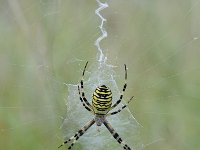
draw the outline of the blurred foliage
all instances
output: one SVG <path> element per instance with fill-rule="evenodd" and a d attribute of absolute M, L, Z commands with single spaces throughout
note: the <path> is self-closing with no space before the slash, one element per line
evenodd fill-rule
<path fill-rule="evenodd" d="M 64 83 L 76 83 L 79 81 L 82 67 L 88 59 L 91 63 L 95 61 L 97 52 L 94 42 L 100 34 L 98 27 L 99 23 L 99 19 L 94 12 L 97 7 L 96 1 L 86 0 L 41 0 L 37 1 L 33 0 L 0 0 L 0 7 L 0 127 L 0 149 L 11 150 L 26 150 L 57 149 L 57 147 L 62 141 L 62 134 L 59 128 L 62 121 L 59 117 L 64 115 L 66 111 L 65 100 L 67 93 L 67 89 Z M 161 0 L 108 0 L 109 8 L 102 12 L 107 20 L 106 28 L 109 36 L 101 44 L 104 49 L 110 64 L 121 66 L 126 63 L 128 67 L 128 88 L 125 97 L 135 95 L 136 99 L 129 107 L 131 111 L 137 119 L 143 126 L 141 133 L 146 150 L 178 150 L 199 149 L 200 131 L 200 120 L 199 116 L 200 74 L 200 53 L 199 49 L 200 45 L 199 39 L 200 33 L 200 0 L 177 0 L 173 1 Z M 123 70 L 117 67 L 116 72 L 123 77 Z M 122 80 L 117 82 L 121 84 Z"/>

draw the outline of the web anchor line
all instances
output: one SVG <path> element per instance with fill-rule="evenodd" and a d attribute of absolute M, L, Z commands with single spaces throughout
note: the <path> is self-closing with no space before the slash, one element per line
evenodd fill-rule
<path fill-rule="evenodd" d="M 105 62 L 107 58 L 104 56 L 103 50 L 100 45 L 100 43 L 103 39 L 107 37 L 107 32 L 104 27 L 104 22 L 105 24 L 106 20 L 100 13 L 100 11 L 101 11 L 109 6 L 108 5 L 105 1 L 105 3 L 103 3 L 99 0 L 96 0 L 99 6 L 95 11 L 95 14 L 101 19 L 101 23 L 99 27 L 101 31 L 101 36 L 99 37 L 98 38 L 95 42 L 95 47 L 96 45 L 98 52 L 99 50 L 99 54 L 97 54 L 97 58 L 99 62 Z"/>

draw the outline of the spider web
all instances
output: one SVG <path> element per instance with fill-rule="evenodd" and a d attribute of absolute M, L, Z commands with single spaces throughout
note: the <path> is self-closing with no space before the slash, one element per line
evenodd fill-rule
<path fill-rule="evenodd" d="M 99 4 L 94 1 L 87 2 L 82 0 L 76 1 L 52 0 L 29 1 L 9 0 L 0 2 L 0 32 L 2 36 L 0 42 L 0 149 L 34 149 L 56 149 L 59 144 L 63 142 L 63 138 L 68 139 L 93 116 L 82 107 L 77 94 L 77 88 L 82 72 L 85 62 L 89 59 L 89 64 L 85 76 L 85 91 L 89 101 L 96 86 L 102 83 L 109 85 L 113 92 L 115 102 L 118 98 L 123 86 L 124 76 L 124 69 L 123 65 L 126 61 L 128 68 L 128 89 L 135 93 L 126 92 L 124 98 L 123 104 L 133 95 L 138 99 L 132 101 L 129 108 L 143 126 L 143 137 L 140 141 L 140 127 L 127 108 L 117 115 L 107 118 L 119 135 L 134 149 L 161 149 L 165 150 L 172 149 L 196 149 L 200 148 L 197 134 L 199 129 L 199 56 L 199 39 L 200 35 L 199 0 L 184 0 L 170 2 L 157 0 L 153 1 L 135 1 L 109 0 L 109 8 L 102 12 L 108 20 L 109 38 L 103 41 L 106 51 L 102 51 L 104 56 L 99 63 L 100 50 L 96 60 L 96 51 L 92 44 L 97 38 L 98 31 L 92 22 L 99 17 L 92 10 Z M 102 132 L 97 133 L 95 125 L 78 140 L 73 149 L 89 149 L 90 144 L 101 146 L 100 142 L 110 149 L 122 149 L 104 126 L 100 128 Z M 64 115 L 67 110 L 66 117 L 62 125 L 62 130 L 57 131 L 61 123 L 60 116 Z M 64 107 L 66 94 L 66 82 L 70 92 L 66 101 L 68 107 Z"/>
<path fill-rule="evenodd" d="M 102 34 L 100 36 L 95 42 L 98 51 L 97 56 L 97 62 L 91 62 L 89 69 L 86 72 L 87 76 L 85 77 L 87 78 L 84 82 L 86 96 L 91 104 L 92 94 L 97 87 L 104 84 L 108 86 L 111 90 L 113 94 L 114 103 L 119 99 L 121 91 L 120 91 L 116 82 L 117 77 L 115 72 L 113 68 L 116 67 L 106 63 L 107 59 L 102 48 L 101 49 L 100 43 L 103 39 L 107 37 L 107 32 L 104 27 L 104 24 L 107 20 L 101 15 L 100 11 L 108 7 L 108 3 L 102 3 L 101 1 L 97 0 L 99 7 L 95 10 L 96 15 L 100 18 L 101 22 L 99 28 Z M 68 92 L 69 94 L 67 100 L 67 114 L 66 118 L 63 123 L 62 127 L 64 132 L 65 138 L 66 139 L 73 135 L 77 130 L 77 128 L 69 129 L 71 123 L 75 123 L 76 127 L 80 127 L 84 125 L 87 121 L 92 119 L 94 116 L 87 113 L 85 109 L 79 99 L 77 88 L 77 85 L 67 84 L 68 88 Z M 120 135 L 132 148 L 136 149 L 141 148 L 142 144 L 140 139 L 139 130 L 140 126 L 141 127 L 137 121 L 130 112 L 128 108 L 122 111 L 119 115 L 108 117 L 108 121 L 111 123 L 114 128 Z M 79 143 L 83 149 L 91 150 L 112 149 L 121 149 L 121 147 L 104 126 L 102 124 L 100 133 L 98 133 L 97 128 L 95 123 L 81 138 Z M 119 106 L 113 110 L 120 109 L 123 105 L 119 105 Z"/>

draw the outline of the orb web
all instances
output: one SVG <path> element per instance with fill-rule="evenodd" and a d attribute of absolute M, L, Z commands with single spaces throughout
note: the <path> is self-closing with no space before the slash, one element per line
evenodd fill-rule
<path fill-rule="evenodd" d="M 96 88 L 101 85 L 105 85 L 109 87 L 113 94 L 113 104 L 119 99 L 121 92 L 116 81 L 117 76 L 113 68 L 116 67 L 106 63 L 107 57 L 105 56 L 103 48 L 101 48 L 100 43 L 103 39 L 107 37 L 107 32 L 104 26 L 106 19 L 101 15 L 100 11 L 108 7 L 107 2 L 103 3 L 99 0 L 96 0 L 99 7 L 95 10 L 95 14 L 100 18 L 100 23 L 99 27 L 101 34 L 95 42 L 95 47 L 96 45 L 98 51 L 97 56 L 97 61 L 89 64 L 90 66 L 85 74 L 84 87 L 86 97 L 91 104 L 92 95 Z M 69 94 L 67 100 L 67 114 L 62 126 L 66 140 L 75 134 L 80 127 L 85 126 L 83 125 L 94 117 L 89 113 L 87 111 L 82 105 L 79 99 L 78 90 L 78 84 L 74 85 L 70 84 L 67 84 L 68 88 L 68 92 Z M 130 112 L 128 108 L 115 116 L 111 116 L 107 118 L 113 127 L 119 134 L 128 144 L 128 145 L 134 149 L 139 149 L 137 148 L 142 147 L 142 143 L 140 141 L 139 130 L 140 126 L 139 124 Z M 81 137 L 79 144 L 85 149 L 90 150 L 113 149 L 121 149 L 121 147 L 104 126 L 102 125 L 98 133 L 96 123 Z M 121 105 L 114 109 L 114 110 L 118 109 L 122 107 Z"/>
<path fill-rule="evenodd" d="M 91 31 L 90 21 L 98 18 L 84 4 L 92 6 L 93 2 L 78 0 L 79 6 L 75 1 L 52 0 L 28 1 L 10 0 L 1 2 L 0 31 L 2 36 L 1 41 L 1 64 L 1 75 L 0 138 L 0 149 L 56 149 L 58 144 L 63 143 L 63 137 L 59 135 L 60 115 L 64 115 L 65 108 L 62 94 L 66 92 L 63 82 L 70 82 L 67 72 L 77 73 L 77 69 L 73 70 L 66 66 L 66 61 L 61 61 L 67 59 L 69 63 L 81 64 L 82 68 L 87 60 L 82 54 L 89 53 L 85 56 L 91 56 L 87 43 L 93 43 L 96 31 L 87 32 L 87 35 L 79 30 Z M 170 4 L 165 1 L 109 1 L 110 4 L 118 6 L 111 12 L 117 26 L 115 34 L 119 31 L 117 35 L 112 36 L 112 45 L 108 47 L 113 63 L 116 55 L 117 61 L 124 58 L 130 61 L 126 64 L 129 68 L 128 89 L 135 88 L 134 95 L 142 105 L 138 105 L 132 114 L 142 115 L 138 120 L 142 118 L 149 123 L 140 121 L 146 130 L 142 140 L 146 147 L 164 139 L 164 142 L 152 146 L 156 149 L 170 149 L 188 147 L 198 147 L 198 136 L 193 134 L 192 130 L 185 130 L 185 128 L 191 129 L 191 121 L 198 121 L 199 110 L 197 106 L 199 97 L 199 49 L 200 25 L 199 10 L 200 0 L 192 0 L 174 1 Z M 74 135 L 77 130 L 93 117 L 82 106 L 77 95 L 77 86 L 79 77 L 74 85 L 68 85 L 70 96 L 67 102 L 67 112 L 63 127 L 62 133 L 66 139 Z M 85 77 L 85 88 L 89 101 L 95 87 L 104 82 L 111 84 L 110 88 L 115 91 L 116 98 L 118 98 L 124 78 L 123 69 L 123 64 L 113 72 L 113 66 L 105 65 L 101 71 L 108 69 L 101 78 L 100 82 L 92 78 L 98 73 L 99 62 L 94 64 L 92 55 Z M 134 131 L 138 125 L 126 108 L 119 114 L 108 118 L 113 127 L 132 148 L 140 149 L 139 130 Z M 106 144 L 109 149 L 122 149 L 103 125 L 101 129 L 101 133 L 97 133 L 95 124 L 75 145 L 74 149 L 89 149 Z M 125 102 L 132 96 L 125 93 Z M 58 68 L 66 69 L 66 72 L 61 73 Z M 78 30 L 80 39 L 74 37 Z M 127 124 L 134 121 L 134 128 Z M 134 79 L 134 87 L 129 81 Z M 103 77 L 110 80 L 103 81 Z M 131 74 L 132 69 L 136 74 Z M 112 77 L 106 76 L 113 73 Z M 86 13 L 80 17 L 80 13 Z M 123 81 L 120 83 L 111 81 Z M 126 133 L 131 130 L 135 132 Z M 85 37 L 81 38 L 83 33 Z M 70 61 L 73 56 L 74 60 Z"/>

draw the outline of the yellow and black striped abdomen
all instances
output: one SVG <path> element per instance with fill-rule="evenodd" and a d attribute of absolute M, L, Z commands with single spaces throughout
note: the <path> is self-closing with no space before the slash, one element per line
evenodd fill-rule
<path fill-rule="evenodd" d="M 92 102 L 93 108 L 95 112 L 95 114 L 100 115 L 104 115 L 108 112 L 110 107 L 111 107 L 112 103 L 112 93 L 111 91 L 107 86 L 103 85 L 101 86 L 100 86 L 96 88 L 94 94 L 93 92 L 93 97 Z"/>

